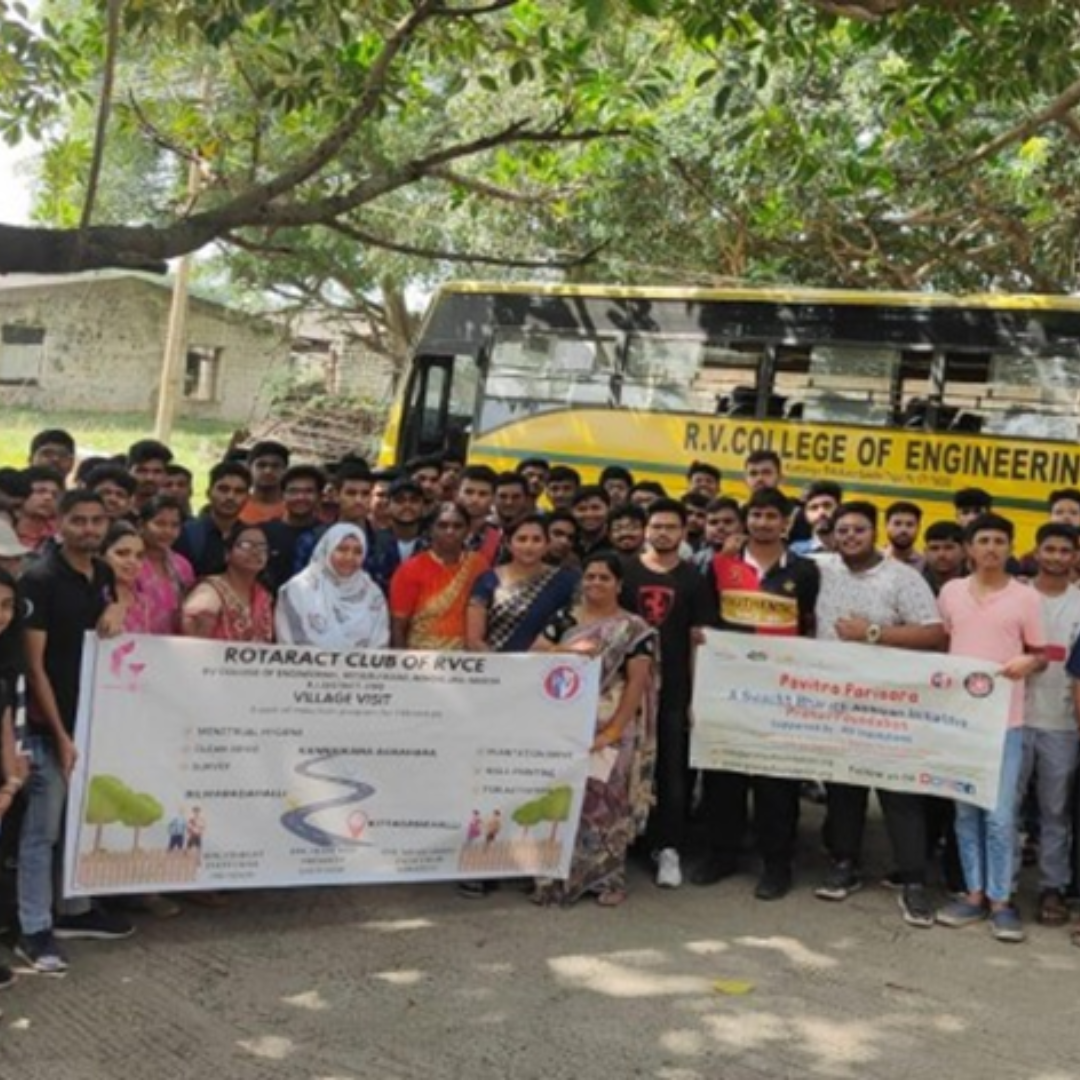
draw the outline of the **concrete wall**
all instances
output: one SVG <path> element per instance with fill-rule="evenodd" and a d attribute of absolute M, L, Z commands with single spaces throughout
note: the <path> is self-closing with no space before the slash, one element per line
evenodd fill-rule
<path fill-rule="evenodd" d="M 46 330 L 38 386 L 0 385 L 0 395 L 6 404 L 38 407 L 44 410 L 84 410 L 92 412 L 141 412 L 155 409 L 170 300 L 169 289 L 135 277 L 0 289 L 0 327 L 12 325 L 35 326 Z M 268 378 L 288 364 L 289 341 L 272 325 L 195 298 L 190 301 L 187 325 L 187 347 L 219 350 L 215 393 L 209 402 L 180 398 L 178 414 L 244 423 L 262 418 L 268 409 Z"/>

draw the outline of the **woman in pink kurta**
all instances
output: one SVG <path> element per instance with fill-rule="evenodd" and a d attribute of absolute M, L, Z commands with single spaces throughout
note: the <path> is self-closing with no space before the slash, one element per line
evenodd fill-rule
<path fill-rule="evenodd" d="M 180 615 L 183 602 L 195 583 L 195 572 L 186 558 L 171 549 L 181 532 L 183 513 L 180 503 L 171 497 L 161 496 L 147 502 L 139 513 L 139 531 L 144 544 L 144 558 L 135 584 L 144 608 L 146 625 L 141 632 L 162 635 L 180 634 Z"/>

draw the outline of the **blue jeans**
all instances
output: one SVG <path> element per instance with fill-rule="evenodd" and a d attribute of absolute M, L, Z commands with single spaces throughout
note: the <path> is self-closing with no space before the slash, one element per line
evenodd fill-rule
<path fill-rule="evenodd" d="M 1055 731 L 1024 728 L 1024 750 L 1018 784 L 1017 798 L 1022 801 L 1034 774 L 1040 825 L 1039 840 L 1039 869 L 1040 889 L 1064 891 L 1071 881 L 1070 848 L 1072 829 L 1072 792 L 1074 776 L 1080 756 L 1080 735 L 1075 731 Z"/>
<path fill-rule="evenodd" d="M 30 735 L 25 743 L 32 768 L 26 788 L 27 802 L 21 833 L 17 879 L 19 917 L 21 932 L 26 935 L 52 930 L 54 899 L 58 913 L 65 915 L 81 915 L 92 909 L 89 900 L 83 898 L 66 901 L 55 900 L 62 891 L 57 887 L 62 862 L 64 813 L 68 788 L 51 740 L 41 735 Z"/>
<path fill-rule="evenodd" d="M 1018 781 L 1023 759 L 1024 728 L 1011 728 L 1006 732 L 1002 761 L 997 805 L 990 811 L 957 801 L 955 829 L 966 886 L 969 892 L 984 893 L 992 903 L 1007 903 L 1011 898 L 1016 850 L 1016 818 L 1018 806 Z"/>

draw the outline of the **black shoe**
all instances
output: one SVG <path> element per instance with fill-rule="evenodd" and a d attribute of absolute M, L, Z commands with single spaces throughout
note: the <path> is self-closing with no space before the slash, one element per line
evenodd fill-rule
<path fill-rule="evenodd" d="M 912 926 L 920 928 L 931 928 L 935 925 L 936 917 L 936 912 L 925 887 L 920 884 L 906 884 L 903 888 L 898 898 L 899 905 L 905 922 Z"/>
<path fill-rule="evenodd" d="M 903 890 L 905 883 L 900 871 L 894 870 L 888 873 L 882 878 L 880 883 L 883 888 L 891 891 L 898 892 Z"/>
<path fill-rule="evenodd" d="M 850 860 L 839 860 L 832 865 L 821 885 L 814 890 L 814 895 L 820 899 L 832 901 L 843 901 L 863 887 L 863 881 L 854 863 Z"/>
<path fill-rule="evenodd" d="M 458 881 L 457 892 L 461 897 L 469 899 L 484 899 L 497 889 L 497 883 L 492 881 L 477 880 Z"/>
<path fill-rule="evenodd" d="M 695 866 L 690 876 L 691 883 L 698 886 L 711 886 L 737 873 L 737 864 L 735 860 L 722 856 L 709 856 Z"/>
<path fill-rule="evenodd" d="M 793 882 L 792 870 L 785 866 L 765 867 L 758 881 L 753 894 L 758 900 L 767 901 L 773 901 L 781 899 L 789 893 Z"/>
<path fill-rule="evenodd" d="M 66 940 L 80 939 L 95 940 L 120 940 L 130 936 L 135 932 L 131 922 L 121 916 L 99 909 L 93 909 L 85 913 L 75 916 L 64 916 L 57 919 L 52 932 L 57 939 Z"/>

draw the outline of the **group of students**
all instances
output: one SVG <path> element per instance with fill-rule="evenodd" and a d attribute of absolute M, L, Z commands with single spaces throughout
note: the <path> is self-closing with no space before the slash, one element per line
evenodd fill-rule
<path fill-rule="evenodd" d="M 782 460 L 768 449 L 749 455 L 741 481 L 749 493 L 744 503 L 722 493 L 719 469 L 695 460 L 677 497 L 613 464 L 589 485 L 571 467 L 531 458 L 509 473 L 447 457 L 419 459 L 387 472 L 349 456 L 325 468 L 291 462 L 287 446 L 265 441 L 231 454 L 210 471 L 205 507 L 192 513 L 191 475 L 162 443 L 144 439 L 119 458 L 77 460 L 74 438 L 54 429 L 33 438 L 28 468 L 0 470 L 0 713 L 3 717 L 1 811 L 10 835 L 13 807 L 21 810 L 17 857 L 18 957 L 35 971 L 58 974 L 68 967 L 57 939 L 126 937 L 133 925 L 123 912 L 54 894 L 68 779 L 76 765 L 74 730 L 84 632 L 174 634 L 230 641 L 304 643 L 335 650 L 391 648 L 512 652 L 574 650 L 600 659 L 601 691 L 593 748 L 606 762 L 589 780 L 569 879 L 534 883 L 535 903 L 570 903 L 588 894 L 607 907 L 626 900 L 626 855 L 636 842 L 655 855 L 658 886 L 682 885 L 692 808 L 709 847 L 688 877 L 705 886 L 737 872 L 751 840 L 763 864 L 754 895 L 774 901 L 791 891 L 803 781 L 719 771 L 696 777 L 688 767 L 694 658 L 704 628 L 808 636 L 904 649 L 941 650 L 988 660 L 1014 684 L 998 805 L 991 812 L 920 795 L 878 791 L 895 867 L 887 878 L 908 924 L 962 926 L 986 920 L 1000 941 L 1024 939 L 1015 904 L 1020 807 L 1028 791 L 1034 798 L 1024 817 L 1039 835 L 1039 921 L 1064 926 L 1074 873 L 1072 813 L 1079 746 L 1074 676 L 1080 676 L 1080 590 L 1071 585 L 1078 563 L 1080 491 L 1055 492 L 1033 553 L 1014 559 L 1012 523 L 993 513 L 990 495 L 972 488 L 956 495 L 957 521 L 931 524 L 920 553 L 921 508 L 905 501 L 887 508 L 882 539 L 874 504 L 847 500 L 834 481 L 813 482 L 797 501 L 784 494 Z M 862 887 L 861 852 L 869 796 L 866 788 L 828 783 L 823 837 L 831 864 L 815 895 L 840 902 Z M 928 889 L 931 868 L 942 848 L 949 902 L 936 909 Z M 164 916 L 179 909 L 162 897 L 141 897 L 137 903 Z M 488 883 L 462 882 L 464 896 L 483 897 Z"/>

